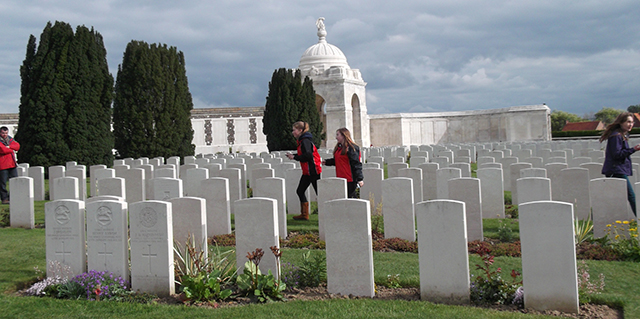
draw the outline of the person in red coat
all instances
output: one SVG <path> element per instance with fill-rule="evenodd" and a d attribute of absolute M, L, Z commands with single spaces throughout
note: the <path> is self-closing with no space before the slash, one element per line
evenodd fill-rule
<path fill-rule="evenodd" d="M 351 139 L 350 132 L 347 128 L 341 128 L 336 131 L 337 144 L 333 150 L 334 158 L 323 161 L 324 164 L 328 166 L 336 166 L 336 177 L 341 178 L 345 178 L 347 181 L 347 194 L 349 198 L 356 198 L 356 188 L 364 186 L 360 150 L 357 144 Z"/>
<path fill-rule="evenodd" d="M 301 203 L 301 214 L 292 217 L 297 220 L 309 220 L 309 203 L 306 197 L 305 193 L 308 187 L 312 185 L 317 195 L 317 182 L 320 178 L 321 172 L 321 159 L 316 147 L 313 143 L 312 139 L 312 135 L 309 131 L 309 125 L 305 122 L 299 121 L 293 124 L 292 130 L 292 134 L 297 140 L 297 155 L 289 153 L 286 155 L 289 159 L 299 161 L 302 169 L 302 175 L 296 192 Z"/>
<path fill-rule="evenodd" d="M 9 192 L 7 191 L 6 184 L 9 179 L 13 177 L 17 177 L 17 166 L 15 152 L 20 149 L 20 145 L 12 137 L 8 135 L 9 129 L 6 126 L 0 127 L 0 142 L 4 145 L 0 145 L 0 196 L 3 204 L 9 204 Z"/>

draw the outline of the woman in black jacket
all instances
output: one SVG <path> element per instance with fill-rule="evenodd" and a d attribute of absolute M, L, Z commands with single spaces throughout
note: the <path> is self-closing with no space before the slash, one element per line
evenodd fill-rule
<path fill-rule="evenodd" d="M 296 220 L 309 220 L 309 203 L 306 197 L 305 193 L 310 184 L 312 185 L 317 195 L 317 180 L 320 179 L 321 169 L 321 159 L 312 140 L 312 135 L 309 131 L 309 125 L 305 122 L 299 121 L 293 124 L 292 133 L 297 140 L 297 155 L 289 153 L 286 156 L 290 159 L 299 161 L 302 169 L 302 175 L 298 187 L 296 191 L 301 203 L 301 214 L 293 217 Z"/>
<path fill-rule="evenodd" d="M 337 144 L 334 149 L 334 158 L 323 161 L 323 164 L 330 166 L 336 166 L 336 177 L 347 179 L 347 193 L 349 198 L 356 198 L 356 188 L 364 185 L 363 178 L 360 150 L 357 144 L 354 143 L 347 128 L 341 128 L 336 131 L 336 136 Z"/>

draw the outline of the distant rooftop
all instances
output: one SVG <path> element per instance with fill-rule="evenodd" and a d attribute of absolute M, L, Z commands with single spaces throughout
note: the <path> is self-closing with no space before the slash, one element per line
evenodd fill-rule
<path fill-rule="evenodd" d="M 566 123 L 564 127 L 563 126 L 562 131 L 585 131 L 600 130 L 604 130 L 605 126 L 603 122 L 599 121 L 591 121 L 587 122 L 574 122 Z"/>

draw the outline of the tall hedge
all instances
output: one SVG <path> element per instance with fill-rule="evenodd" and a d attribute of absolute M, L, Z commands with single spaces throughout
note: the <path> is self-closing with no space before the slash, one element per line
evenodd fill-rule
<path fill-rule="evenodd" d="M 263 119 L 263 133 L 266 135 L 268 151 L 287 150 L 294 150 L 297 146 L 295 139 L 291 133 L 293 123 L 300 121 L 309 122 L 310 130 L 314 138 L 314 142 L 318 147 L 326 136 L 322 134 L 323 126 L 318 111 L 315 105 L 315 94 L 312 81 L 308 77 L 302 78 L 300 70 L 294 71 L 290 69 L 282 68 L 275 70 L 269 83 L 269 91 L 266 100 L 265 109 Z"/>
<path fill-rule="evenodd" d="M 111 164 L 113 160 L 113 137 L 111 133 L 111 105 L 113 97 L 113 76 L 109 73 L 106 57 L 106 51 L 101 35 L 93 29 L 89 29 L 84 26 L 78 26 L 75 33 L 69 24 L 57 21 L 54 25 L 47 23 L 37 45 L 35 36 L 31 35 L 27 45 L 26 57 L 20 69 L 22 82 L 18 129 L 15 139 L 22 145 L 18 155 L 19 161 L 28 163 L 32 166 L 48 166 L 64 164 L 69 161 L 76 161 L 82 165 Z"/>
<path fill-rule="evenodd" d="M 175 48 L 164 45 L 148 44 L 141 41 L 132 41 L 127 45 L 122 62 L 118 69 L 113 110 L 113 126 L 117 156 L 122 158 L 186 156 L 194 155 L 195 147 L 192 143 L 194 133 L 191 125 L 190 114 L 193 104 L 187 80 L 184 54 Z"/>

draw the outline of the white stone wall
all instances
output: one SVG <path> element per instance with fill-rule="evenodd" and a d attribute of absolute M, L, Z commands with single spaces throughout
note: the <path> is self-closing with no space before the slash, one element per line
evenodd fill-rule
<path fill-rule="evenodd" d="M 522 106 L 499 109 L 474 111 L 429 113 L 405 113 L 378 115 L 370 115 L 371 143 L 375 146 L 402 145 L 415 145 L 449 143 L 493 142 L 536 141 L 551 141 L 549 118 L 550 109 L 545 105 L 534 105 L 532 106 Z"/>

